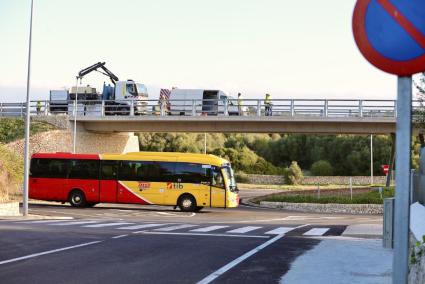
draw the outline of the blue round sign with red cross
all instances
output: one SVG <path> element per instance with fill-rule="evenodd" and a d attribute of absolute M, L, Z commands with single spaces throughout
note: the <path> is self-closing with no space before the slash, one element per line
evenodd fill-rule
<path fill-rule="evenodd" d="M 406 76 L 425 71 L 425 0 L 358 0 L 353 15 L 353 31 L 355 40 L 361 52 L 369 62 L 383 71 L 401 76 Z"/>

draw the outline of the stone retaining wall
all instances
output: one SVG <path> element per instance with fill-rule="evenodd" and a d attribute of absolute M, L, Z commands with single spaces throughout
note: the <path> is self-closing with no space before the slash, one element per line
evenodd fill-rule
<path fill-rule="evenodd" d="M 5 203 L 0 203 L 0 217 L 9 216 L 18 216 L 20 215 L 19 208 L 19 202 L 9 202 Z"/>
<path fill-rule="evenodd" d="M 346 176 L 305 176 L 301 183 L 308 185 L 314 185 L 321 184 L 319 185 L 335 184 L 348 185 L 350 177 Z M 249 183 L 254 184 L 284 184 L 284 180 L 283 176 L 265 175 L 259 175 L 249 174 L 247 176 Z M 370 185 L 370 176 L 353 176 L 352 181 L 353 185 Z M 375 176 L 374 179 L 374 184 L 385 184 L 386 180 L 386 176 Z"/>
<path fill-rule="evenodd" d="M 327 204 L 305 203 L 297 203 L 279 202 L 275 202 L 261 201 L 259 206 L 270 208 L 275 208 L 288 210 L 293 211 L 307 212 L 324 213 L 335 213 L 358 214 L 372 214 L 374 215 L 379 214 L 383 214 L 383 205 L 377 204 Z"/>

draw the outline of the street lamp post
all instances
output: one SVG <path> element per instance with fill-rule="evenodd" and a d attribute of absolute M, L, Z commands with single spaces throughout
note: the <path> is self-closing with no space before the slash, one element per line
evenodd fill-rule
<path fill-rule="evenodd" d="M 23 215 L 26 216 L 28 215 L 28 206 L 29 188 L 28 190 L 29 184 L 29 145 L 30 123 L 30 101 L 29 97 L 30 93 L 30 82 L 31 60 L 31 55 L 32 33 L 33 6 L 33 0 L 31 0 L 31 6 L 30 25 L 29 40 L 28 63 L 27 77 L 26 100 L 26 106 L 25 129 L 25 135 L 24 158 L 24 179 L 23 202 Z"/>

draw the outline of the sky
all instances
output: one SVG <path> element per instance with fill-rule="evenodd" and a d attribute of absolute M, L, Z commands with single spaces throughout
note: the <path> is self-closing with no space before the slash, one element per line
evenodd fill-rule
<path fill-rule="evenodd" d="M 105 61 L 108 68 L 122 80 L 131 79 L 147 85 L 150 98 L 158 99 L 159 89 L 175 87 L 186 88 L 219 89 L 232 95 L 242 92 L 244 98 L 263 98 L 265 93 L 270 93 L 272 98 L 387 99 L 396 99 L 396 77 L 380 71 L 368 63 L 358 51 L 352 34 L 351 21 L 355 0 L 349 0 L 213 0 L 119 0 L 34 0 L 34 8 L 30 99 L 48 99 L 49 90 L 68 88 L 75 84 L 75 77 L 80 70 L 100 61 Z M 28 51 L 30 0 L 0 0 L 0 102 L 25 101 Z M 83 78 L 82 84 L 94 86 L 100 91 L 104 81 L 108 82 L 108 78 L 98 73 L 92 73 Z"/>

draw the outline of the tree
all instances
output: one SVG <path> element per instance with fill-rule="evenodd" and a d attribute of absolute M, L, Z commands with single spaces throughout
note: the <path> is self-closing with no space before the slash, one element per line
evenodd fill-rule
<path fill-rule="evenodd" d="M 332 176 L 333 174 L 333 168 L 331 164 L 328 161 L 324 160 L 320 160 L 318 161 L 313 163 L 311 167 L 311 173 L 316 176 Z"/>
<path fill-rule="evenodd" d="M 284 179 L 286 184 L 294 185 L 298 184 L 302 181 L 303 177 L 303 174 L 301 169 L 296 161 L 292 161 L 290 167 L 286 168 L 284 172 Z"/>

